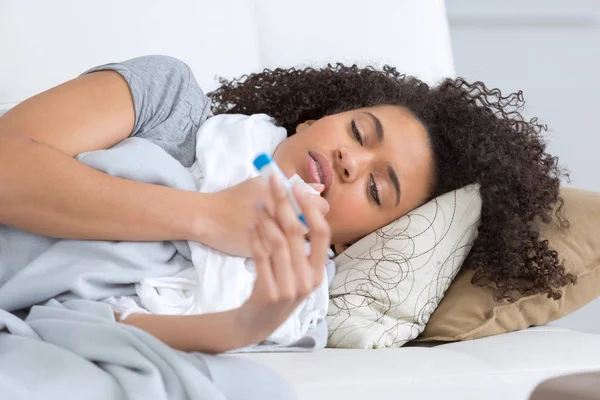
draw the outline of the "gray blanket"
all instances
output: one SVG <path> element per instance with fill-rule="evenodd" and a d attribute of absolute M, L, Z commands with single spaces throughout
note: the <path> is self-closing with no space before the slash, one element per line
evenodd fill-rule
<path fill-rule="evenodd" d="M 111 296 L 135 295 L 134 284 L 144 278 L 173 275 L 191 266 L 188 242 L 124 242 L 57 240 L 27 233 L 0 225 L 0 394 L 5 399 L 105 399 L 285 399 L 294 397 L 287 383 L 279 376 L 265 367 L 240 358 L 185 353 L 174 350 L 142 330 L 115 322 L 110 305 L 99 301 Z M 188 190 L 196 190 L 196 183 L 184 167 L 156 145 L 139 138 L 130 138 L 109 150 L 87 153 L 77 157 L 80 161 L 112 175 Z"/>

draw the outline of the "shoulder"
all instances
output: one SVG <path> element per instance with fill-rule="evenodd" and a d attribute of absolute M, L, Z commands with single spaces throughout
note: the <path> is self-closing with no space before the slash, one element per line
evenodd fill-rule
<path fill-rule="evenodd" d="M 173 57 L 162 55 L 147 55 L 122 61 L 109 63 L 97 66 L 84 72 L 84 74 L 103 70 L 115 70 L 122 73 L 134 74 L 142 76 L 154 75 L 158 74 L 183 77 L 188 79 L 191 75 L 191 71 L 188 65 L 183 61 Z"/>
<path fill-rule="evenodd" d="M 193 76 L 190 68 L 188 64 L 182 60 L 170 56 L 160 55 L 149 55 L 135 58 L 122 62 L 123 65 L 131 68 L 135 72 L 139 74 L 144 74 L 146 77 L 158 75 L 164 77 L 169 77 L 180 80 L 189 81 Z"/>
<path fill-rule="evenodd" d="M 204 93 L 198 85 L 188 64 L 180 59 L 164 55 L 148 55 L 117 62 L 109 63 L 92 68 L 84 73 L 89 73 L 104 70 L 113 70 L 122 75 L 128 83 L 135 97 L 138 91 L 148 96 L 175 101 L 179 101 L 186 96 L 195 97 L 204 100 Z"/>

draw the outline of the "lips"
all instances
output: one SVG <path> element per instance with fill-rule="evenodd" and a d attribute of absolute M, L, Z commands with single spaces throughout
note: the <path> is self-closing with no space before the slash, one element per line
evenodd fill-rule
<path fill-rule="evenodd" d="M 333 179 L 333 171 L 330 163 L 325 156 L 317 152 L 309 152 L 309 157 L 307 161 L 307 166 L 309 174 L 311 178 L 314 183 L 320 183 L 324 185 L 324 189 L 323 193 L 327 192 L 331 186 Z"/>

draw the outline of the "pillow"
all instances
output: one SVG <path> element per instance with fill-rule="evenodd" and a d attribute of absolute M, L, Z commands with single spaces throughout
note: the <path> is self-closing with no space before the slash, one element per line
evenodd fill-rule
<path fill-rule="evenodd" d="M 481 209 L 481 200 L 477 185 L 470 185 L 461 189 L 447 193 L 433 200 L 355 243 L 335 259 L 337 270 L 330 288 L 330 301 L 327 319 L 329 332 L 328 347 L 371 348 L 399 347 L 422 332 L 431 314 L 435 309 L 472 246 L 477 234 Z"/>
<path fill-rule="evenodd" d="M 523 297 L 512 303 L 506 302 L 497 303 L 493 300 L 490 289 L 473 286 L 471 282 L 473 270 L 460 271 L 437 309 L 433 314 L 423 334 L 417 341 L 455 341 L 479 338 L 527 328 L 531 326 L 545 324 L 568 314 L 600 296 L 600 194 L 571 188 L 561 188 L 561 195 L 565 202 L 562 211 L 571 224 L 567 230 L 561 229 L 557 219 L 547 225 L 541 223 L 540 232 L 543 238 L 549 240 L 550 246 L 558 252 L 559 258 L 564 260 L 565 269 L 578 277 L 576 285 L 569 285 L 562 289 L 563 295 L 557 302 L 542 294 Z"/>

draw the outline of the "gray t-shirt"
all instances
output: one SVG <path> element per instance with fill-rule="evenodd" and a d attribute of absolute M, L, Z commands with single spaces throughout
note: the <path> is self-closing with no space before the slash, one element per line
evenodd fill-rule
<path fill-rule="evenodd" d="M 131 135 L 146 139 L 156 144 L 187 167 L 191 167 L 195 157 L 196 135 L 200 125 L 206 120 L 210 111 L 210 98 L 203 93 L 187 64 L 180 60 L 166 56 L 152 55 L 131 59 L 126 61 L 98 66 L 88 70 L 84 74 L 104 70 L 113 70 L 121 74 L 128 83 L 133 99 L 135 110 L 135 123 Z"/>

